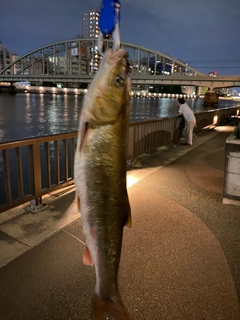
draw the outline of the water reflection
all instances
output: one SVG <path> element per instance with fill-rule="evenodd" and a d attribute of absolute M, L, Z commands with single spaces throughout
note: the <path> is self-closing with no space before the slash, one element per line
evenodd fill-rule
<path fill-rule="evenodd" d="M 44 105 L 43 94 L 40 94 L 39 109 L 39 120 L 38 129 L 40 130 L 41 127 L 44 122 L 46 122 L 45 115 L 45 110 Z M 36 102 L 36 95 L 33 95 L 34 98 L 33 101 Z"/>
<path fill-rule="evenodd" d="M 0 141 L 2 141 L 2 138 L 3 140 L 5 133 L 3 128 L 4 118 L 4 117 L 0 115 Z"/>
<path fill-rule="evenodd" d="M 30 95 L 28 92 L 26 95 L 26 109 L 25 114 L 26 120 L 26 124 L 30 124 L 32 120 L 32 113 L 30 111 L 31 106 L 30 101 Z"/>
<path fill-rule="evenodd" d="M 18 94 L 14 96 L 8 95 L 0 95 L 0 142 L 16 140 L 37 136 L 61 133 L 75 131 L 78 129 L 78 120 L 81 112 L 83 97 L 79 95 L 61 94 Z M 159 98 L 132 98 L 130 122 L 136 122 L 162 118 L 176 116 L 178 111 L 177 99 Z M 212 109 L 215 107 L 203 107 L 203 100 L 186 100 L 194 112 L 198 112 Z M 219 100 L 218 108 L 224 108 L 234 106 L 240 106 L 240 102 L 227 100 Z"/>
<path fill-rule="evenodd" d="M 68 123 L 69 121 L 69 117 L 68 102 L 68 97 L 65 93 L 64 98 L 64 104 L 63 117 L 63 121 Z"/>

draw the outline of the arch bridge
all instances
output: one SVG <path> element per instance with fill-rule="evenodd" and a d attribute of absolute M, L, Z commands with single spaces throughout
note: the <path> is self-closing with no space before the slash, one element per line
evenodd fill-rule
<path fill-rule="evenodd" d="M 30 76 L 50 78 L 51 77 L 57 79 L 59 78 L 74 79 L 76 75 L 78 78 L 86 79 L 90 78 L 97 72 L 101 58 L 102 58 L 98 51 L 96 38 L 85 39 L 84 37 L 77 39 L 72 39 L 47 45 L 32 51 L 20 57 L 0 72 L 1 78 L 4 75 L 15 75 L 16 79 L 24 75 Z M 130 65 L 132 69 L 132 76 L 136 76 L 143 78 L 149 75 L 166 75 L 177 74 L 200 75 L 205 75 L 183 62 L 161 52 L 153 51 L 146 48 L 122 42 L 120 46 L 128 52 Z M 104 40 L 103 47 L 106 50 L 112 46 L 112 40 Z"/>
<path fill-rule="evenodd" d="M 89 83 L 94 75 L 98 70 L 100 62 L 102 58 L 98 51 L 96 38 L 77 38 L 54 43 L 41 47 L 26 54 L 20 57 L 0 72 L 0 81 L 7 81 L 11 82 L 28 81 L 38 84 L 46 82 L 62 83 L 74 86 L 78 86 L 82 83 Z M 232 77 L 211 77 L 197 70 L 186 63 L 161 52 L 155 51 L 139 46 L 122 42 L 120 46 L 128 52 L 131 69 L 132 83 L 138 85 L 150 84 L 163 85 L 170 84 L 174 85 L 205 86 L 211 89 L 225 87 L 240 86 L 240 76 Z M 105 51 L 112 46 L 112 40 L 104 40 L 103 47 Z"/>

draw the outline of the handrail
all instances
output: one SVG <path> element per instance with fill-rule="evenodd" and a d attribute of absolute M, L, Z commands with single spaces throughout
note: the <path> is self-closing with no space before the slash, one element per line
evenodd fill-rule
<path fill-rule="evenodd" d="M 53 135 L 27 139 L 19 141 L 13 141 L 5 143 L 0 143 L 0 212 L 2 212 L 29 201 L 34 200 L 36 205 L 41 204 L 43 195 L 74 183 L 74 157 L 76 144 L 77 132 L 73 132 Z M 175 142 L 181 138 L 181 132 L 179 128 L 180 119 L 177 116 L 163 119 L 132 123 L 129 124 L 128 147 L 128 160 L 136 159 L 139 155 L 151 150 L 156 149 L 160 146 Z M 209 126 L 222 122 L 232 116 L 240 114 L 240 107 L 226 109 L 220 109 L 203 112 L 195 114 L 197 122 L 197 126 L 196 131 L 200 131 Z"/>
<path fill-rule="evenodd" d="M 35 200 L 36 206 L 42 203 L 42 196 L 45 194 L 73 183 L 73 165 L 75 150 L 77 132 L 52 135 L 12 142 L 0 143 L 0 167 L 4 169 L 0 173 L 0 212 L 1 212 L 31 200 Z"/>

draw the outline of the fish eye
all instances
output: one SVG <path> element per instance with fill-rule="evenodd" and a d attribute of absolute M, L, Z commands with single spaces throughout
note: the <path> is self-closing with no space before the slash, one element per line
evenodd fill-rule
<path fill-rule="evenodd" d="M 115 76 L 115 85 L 117 86 L 121 86 L 124 82 L 124 81 L 121 77 L 117 76 L 116 78 Z"/>

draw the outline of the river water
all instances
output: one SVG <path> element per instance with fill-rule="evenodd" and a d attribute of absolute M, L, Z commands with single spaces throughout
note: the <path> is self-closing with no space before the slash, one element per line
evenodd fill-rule
<path fill-rule="evenodd" d="M 83 97 L 79 95 L 29 94 L 22 94 L 12 95 L 4 94 L 0 95 L 0 143 L 3 142 L 19 140 L 39 136 L 76 131 L 78 128 L 78 121 L 82 106 Z M 132 98 L 130 122 L 136 122 L 176 116 L 178 111 L 177 100 L 165 98 Z M 217 107 L 209 107 L 207 108 L 203 106 L 203 100 L 186 100 L 195 113 L 216 108 Z M 240 106 L 240 101 L 223 100 L 219 100 L 218 108 L 224 108 Z"/>

